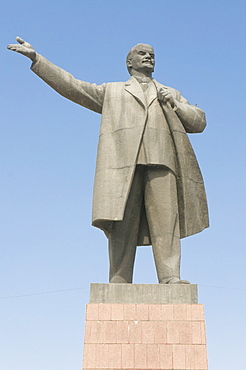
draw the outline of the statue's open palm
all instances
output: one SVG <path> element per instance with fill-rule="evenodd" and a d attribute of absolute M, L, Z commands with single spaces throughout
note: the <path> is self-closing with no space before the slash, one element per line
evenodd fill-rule
<path fill-rule="evenodd" d="M 33 61 L 35 61 L 36 57 L 36 53 L 34 49 L 31 44 L 30 44 L 19 37 L 16 37 L 16 39 L 19 44 L 11 44 L 7 46 L 8 49 L 19 53 L 29 58 Z"/>

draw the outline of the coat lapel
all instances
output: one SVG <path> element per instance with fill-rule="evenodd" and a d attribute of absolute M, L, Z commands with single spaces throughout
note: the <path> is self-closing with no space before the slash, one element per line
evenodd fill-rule
<path fill-rule="evenodd" d="M 156 81 L 152 80 L 154 82 L 150 84 L 149 87 L 146 92 L 147 107 L 149 107 L 152 102 L 157 98 L 157 91 L 156 87 L 155 82 Z"/>
<path fill-rule="evenodd" d="M 146 95 L 143 91 L 138 81 L 132 76 L 125 84 L 125 90 L 127 91 L 137 99 L 144 108 L 149 107 L 152 102 L 157 98 L 157 89 L 160 89 L 161 85 L 156 81 L 153 78 L 153 82 L 152 85 L 151 83 L 149 88 L 146 92 Z"/>
<path fill-rule="evenodd" d="M 143 91 L 140 85 L 137 80 L 133 77 L 131 75 L 131 77 L 125 84 L 125 90 L 127 91 L 137 99 L 144 108 L 146 108 L 146 99 Z"/>

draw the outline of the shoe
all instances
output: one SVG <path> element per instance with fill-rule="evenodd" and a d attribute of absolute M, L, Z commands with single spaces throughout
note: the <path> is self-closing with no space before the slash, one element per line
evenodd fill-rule
<path fill-rule="evenodd" d="M 166 279 L 160 282 L 160 284 L 190 284 L 190 282 L 186 280 L 182 280 L 178 278 L 174 277 L 173 277 L 168 280 Z"/>

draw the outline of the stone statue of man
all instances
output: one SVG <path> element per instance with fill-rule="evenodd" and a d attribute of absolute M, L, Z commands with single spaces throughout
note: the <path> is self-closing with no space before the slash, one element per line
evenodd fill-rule
<path fill-rule="evenodd" d="M 205 114 L 199 107 L 190 104 L 177 90 L 163 85 L 152 78 L 155 62 L 154 50 L 150 45 L 140 44 L 133 47 L 127 55 L 126 64 L 131 78 L 126 82 L 105 83 L 101 85 L 92 84 L 75 79 L 71 74 L 56 66 L 37 53 L 30 44 L 17 37 L 18 44 L 7 45 L 9 49 L 24 55 L 32 60 L 31 70 L 35 73 L 60 94 L 78 104 L 102 114 L 95 178 L 93 202 L 93 225 L 103 230 L 108 238 L 110 266 L 109 279 L 110 283 L 132 283 L 133 268 L 137 245 L 152 245 L 159 284 L 179 284 L 190 283 L 185 280 L 180 280 L 180 238 L 198 233 L 208 226 L 208 214 L 206 198 L 202 176 L 194 153 L 186 133 L 201 133 L 206 125 Z"/>

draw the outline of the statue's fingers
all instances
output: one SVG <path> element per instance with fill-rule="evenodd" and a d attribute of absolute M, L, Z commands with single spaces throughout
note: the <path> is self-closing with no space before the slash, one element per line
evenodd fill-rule
<path fill-rule="evenodd" d="M 168 99 L 169 97 L 167 93 L 164 93 L 162 94 L 163 98 Z"/>
<path fill-rule="evenodd" d="M 14 44 L 10 44 L 6 46 L 8 47 L 7 48 L 10 50 L 11 50 L 15 51 L 16 47 L 16 45 Z"/>
<path fill-rule="evenodd" d="M 168 92 L 165 92 L 164 94 L 165 98 L 169 99 L 173 96 Z"/>
<path fill-rule="evenodd" d="M 11 44 L 7 46 L 8 49 L 16 52 L 20 52 L 21 53 L 23 49 L 24 48 L 20 45 L 16 44 Z"/>
<path fill-rule="evenodd" d="M 25 43 L 25 41 L 21 38 L 18 36 L 16 37 L 16 41 L 20 43 L 21 44 Z"/>

